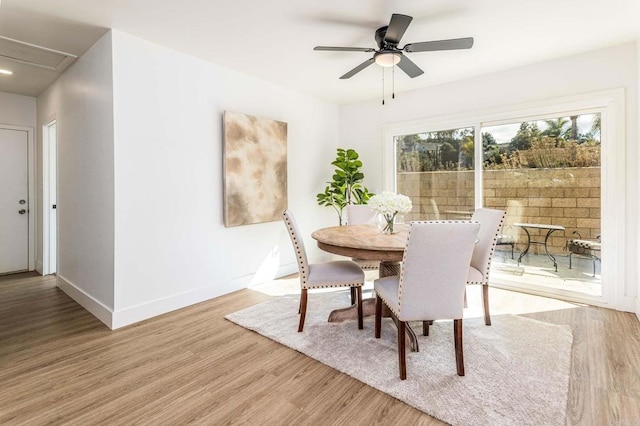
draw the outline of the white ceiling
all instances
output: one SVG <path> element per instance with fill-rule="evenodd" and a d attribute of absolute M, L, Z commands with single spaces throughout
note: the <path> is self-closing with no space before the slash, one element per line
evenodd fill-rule
<path fill-rule="evenodd" d="M 324 0 L 320 2 L 284 0 L 13 0 L 3 0 L 0 7 L 0 35 L 81 56 L 110 27 L 127 33 L 328 101 L 344 103 L 381 97 L 383 72 L 375 64 L 348 80 L 338 80 L 340 76 L 370 57 L 371 53 L 351 52 L 317 52 L 312 49 L 317 45 L 375 47 L 374 30 L 387 24 L 392 13 L 406 14 L 415 17 L 400 44 L 472 36 L 476 43 L 471 50 L 412 53 L 407 55 L 426 73 L 412 80 L 396 68 L 395 79 L 396 93 L 564 56 L 636 40 L 640 33 L 640 1 L 636 0 L 365 0 Z M 0 90 L 36 96 L 58 76 L 50 71 L 13 64 L 0 60 L 0 68 L 11 66 L 15 74 L 9 77 L 0 76 Z M 387 91 L 391 75 L 387 73 Z"/>

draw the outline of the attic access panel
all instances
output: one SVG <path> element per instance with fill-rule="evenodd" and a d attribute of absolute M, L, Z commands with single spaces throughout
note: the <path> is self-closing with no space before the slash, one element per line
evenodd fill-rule
<path fill-rule="evenodd" d="M 0 56 L 11 60 L 35 66 L 52 70 L 57 72 L 61 72 L 78 57 L 74 55 L 38 46 L 1 36 L 0 37 Z"/>

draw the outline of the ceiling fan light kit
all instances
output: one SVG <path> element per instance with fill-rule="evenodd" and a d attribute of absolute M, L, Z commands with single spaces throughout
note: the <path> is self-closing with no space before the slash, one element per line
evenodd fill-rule
<path fill-rule="evenodd" d="M 420 68 L 403 53 L 449 50 L 470 49 L 474 41 L 472 37 L 405 44 L 403 48 L 398 47 L 400 41 L 412 20 L 411 16 L 399 14 L 392 14 L 389 25 L 376 29 L 374 37 L 379 49 L 358 47 L 348 47 L 316 46 L 313 50 L 322 51 L 362 52 L 373 53 L 373 57 L 367 60 L 340 77 L 340 79 L 348 79 L 366 68 L 374 62 L 383 67 L 392 67 L 396 65 L 412 79 L 424 73 Z"/>
<path fill-rule="evenodd" d="M 379 65 L 383 67 L 391 67 L 399 63 L 401 59 L 401 53 L 395 52 L 376 52 L 374 55 L 374 61 Z"/>

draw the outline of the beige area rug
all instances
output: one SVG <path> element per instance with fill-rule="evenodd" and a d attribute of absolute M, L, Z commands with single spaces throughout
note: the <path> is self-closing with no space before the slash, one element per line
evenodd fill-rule
<path fill-rule="evenodd" d="M 465 377 L 456 375 L 452 325 L 450 321 L 436 322 L 431 328 L 429 337 L 419 336 L 420 352 L 407 352 L 407 380 L 401 381 L 398 376 L 396 329 L 391 319 L 383 319 L 382 339 L 374 339 L 373 317 L 365 318 L 365 330 L 358 330 L 355 321 L 328 324 L 327 317 L 331 309 L 348 306 L 348 292 L 310 293 L 304 333 L 297 333 L 299 295 L 277 297 L 261 304 L 227 315 L 226 319 L 281 343 L 355 378 L 445 422 L 456 425 L 564 425 L 565 421 L 573 336 L 569 327 L 554 325 L 512 315 L 497 315 L 492 317 L 492 326 L 486 327 L 481 318 L 465 319 L 463 330 Z M 421 334 L 421 323 L 415 323 L 414 330 Z"/>

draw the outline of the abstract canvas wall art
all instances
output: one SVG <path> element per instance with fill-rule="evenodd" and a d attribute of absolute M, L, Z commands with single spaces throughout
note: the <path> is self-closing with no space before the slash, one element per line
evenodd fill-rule
<path fill-rule="evenodd" d="M 287 207 L 287 123 L 253 116 L 236 112 L 224 111 L 224 225 L 228 227 L 281 220 L 281 214 Z"/>

